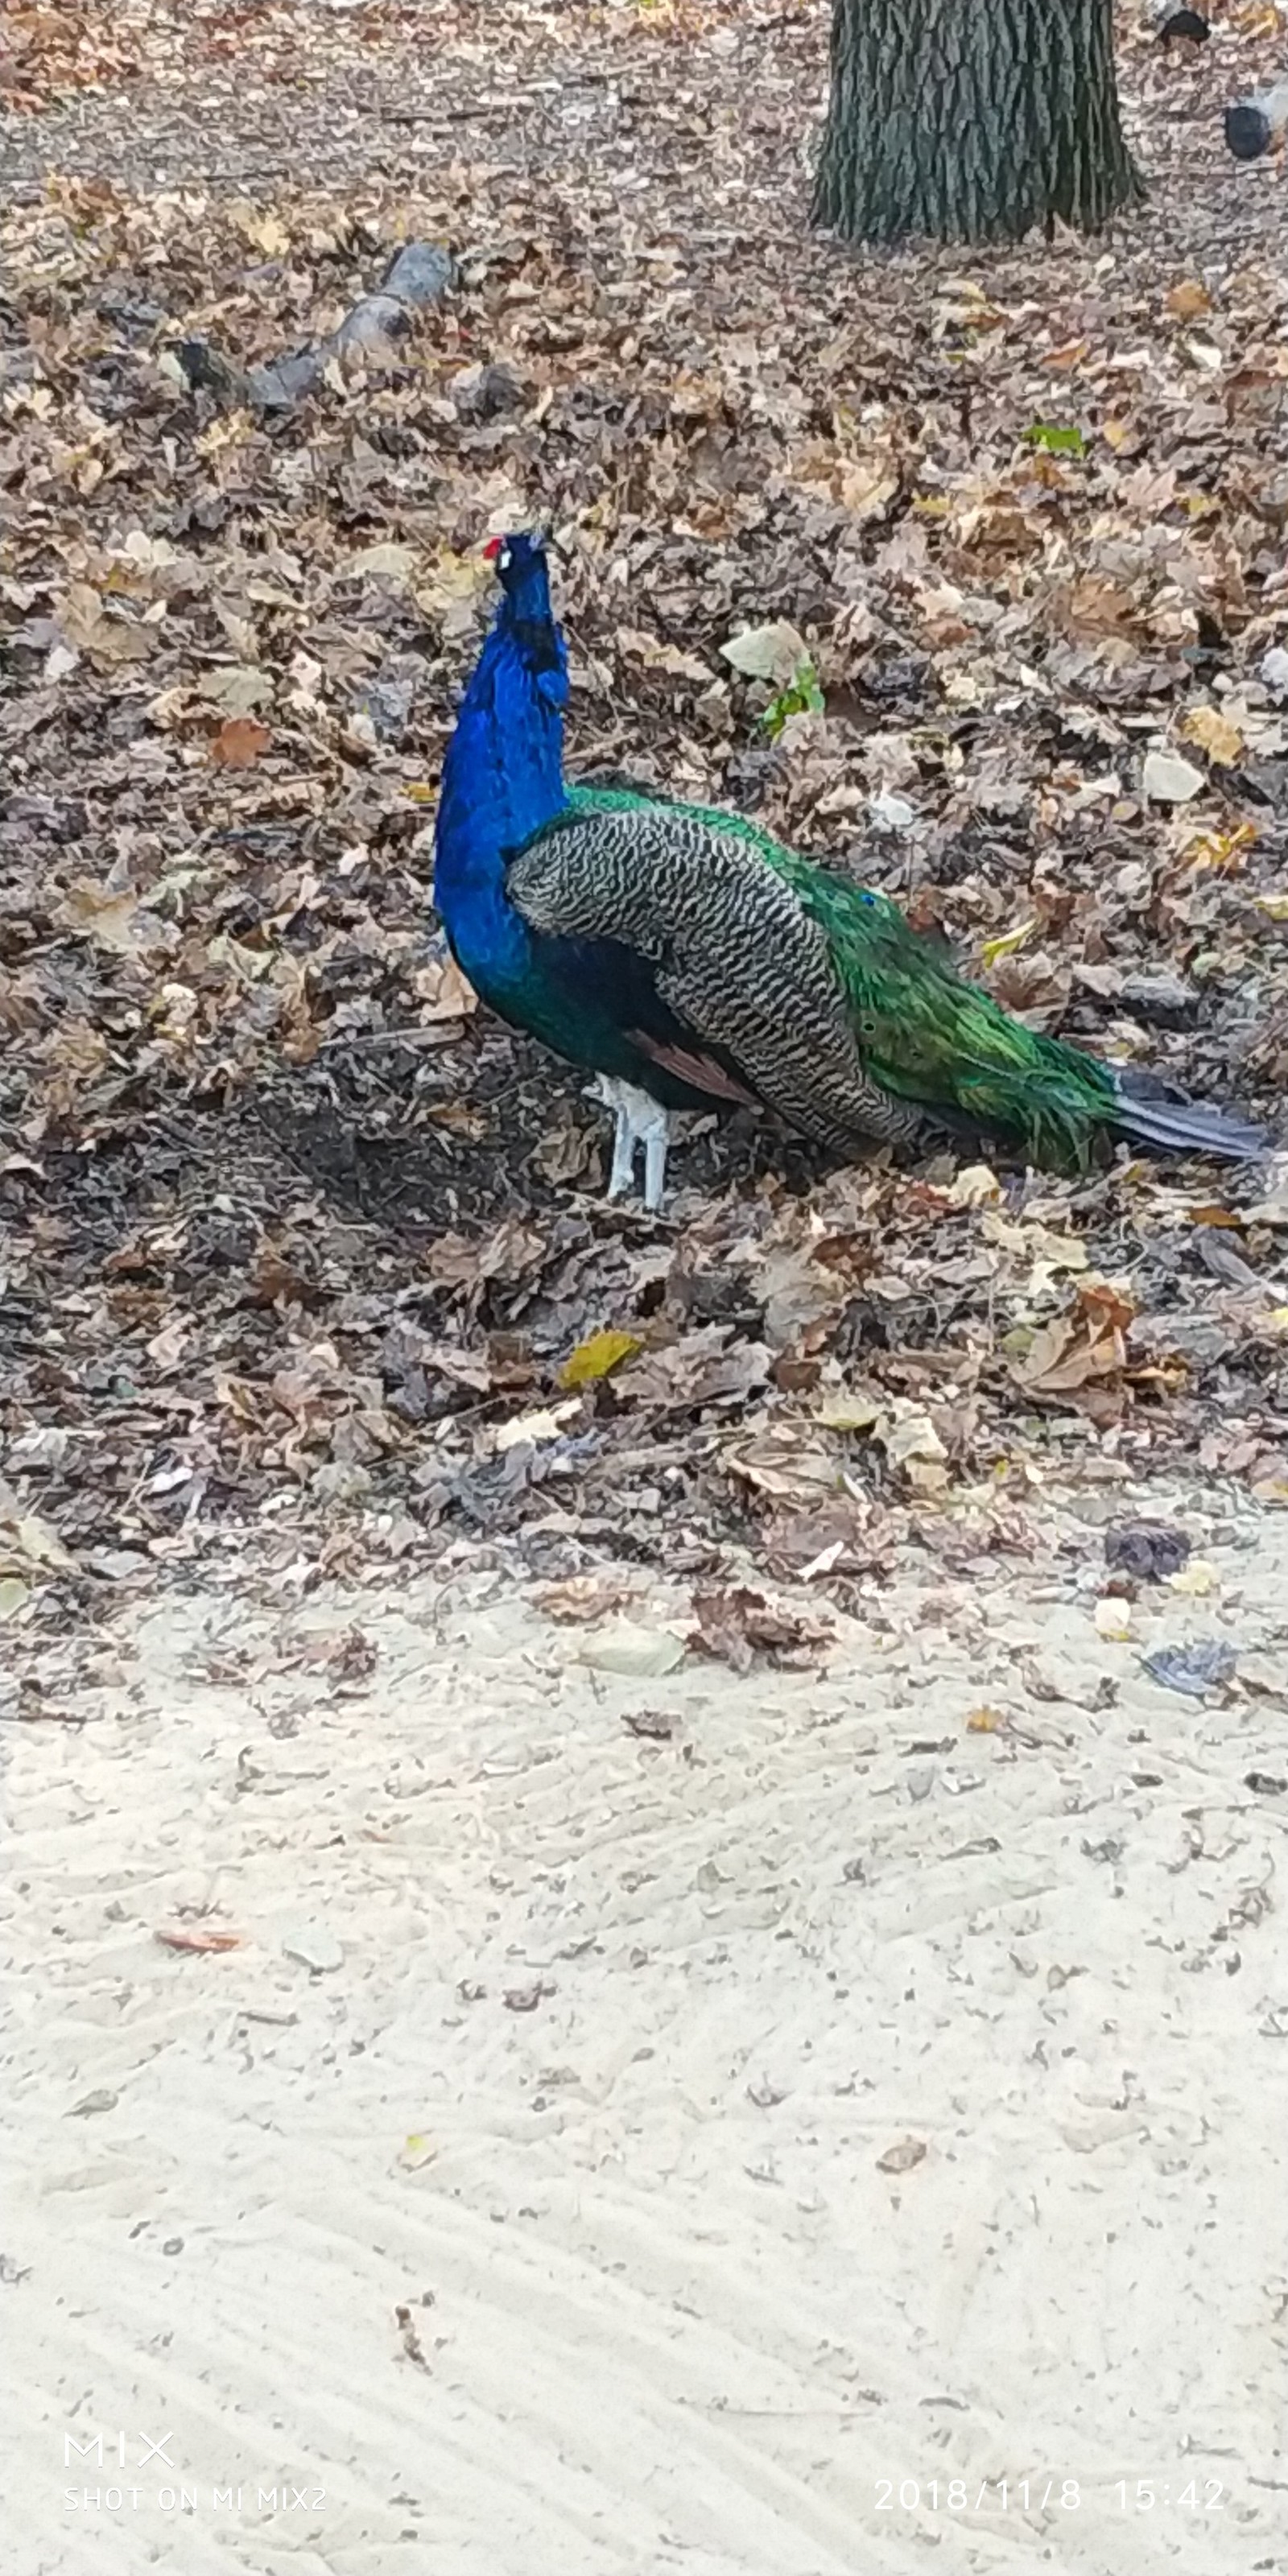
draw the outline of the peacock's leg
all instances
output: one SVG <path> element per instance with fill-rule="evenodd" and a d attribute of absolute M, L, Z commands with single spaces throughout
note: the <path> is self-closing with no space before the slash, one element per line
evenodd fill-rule
<path fill-rule="evenodd" d="M 663 1193 L 669 1133 L 668 1113 L 646 1092 L 621 1080 L 600 1075 L 591 1093 L 613 1112 L 615 1120 L 613 1152 L 607 1194 L 610 1200 L 621 1197 L 634 1187 L 636 1147 L 643 1144 L 645 1157 L 644 1207 L 649 1214 L 659 1212 Z"/>
<path fill-rule="evenodd" d="M 664 1191 L 666 1163 L 669 1143 L 669 1120 L 666 1110 L 647 1095 L 636 1094 L 642 1112 L 636 1131 L 645 1148 L 645 1180 L 643 1202 L 645 1212 L 656 1215 L 660 1212 Z"/>
<path fill-rule="evenodd" d="M 621 1101 L 612 1102 L 615 1115 L 615 1123 L 611 1169 L 607 1189 L 608 1199 L 614 1200 L 630 1192 L 634 1183 L 634 1138 L 627 1109 Z"/>

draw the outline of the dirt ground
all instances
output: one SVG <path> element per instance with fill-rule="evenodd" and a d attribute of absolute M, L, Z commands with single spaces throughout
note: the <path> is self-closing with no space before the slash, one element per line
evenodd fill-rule
<path fill-rule="evenodd" d="M 1239 1510 L 1189 1521 L 1204 1589 L 1133 1606 L 1125 1638 L 1096 1626 L 1101 1530 L 1067 1518 L 1031 1574 L 875 1589 L 816 1671 L 735 1673 L 692 1657 L 645 1680 L 608 1669 L 684 1623 L 684 1596 L 641 1583 L 604 1618 L 558 1624 L 495 1576 L 304 1590 L 288 1577 L 249 1600 L 242 1581 L 147 1602 L 110 1629 L 80 1699 L 11 1743 L 5 2298 L 17 2363 L 6 2565 L 22 2576 L 140 2576 L 143 2569 L 384 2576 L 413 2562 L 455 2576 L 702 2570 L 704 2576 L 827 2576 L 919 2568 L 1191 2571 L 1287 2568 L 1282 2447 L 1288 1996 L 1279 1896 L 1284 1851 L 1288 1524 Z M 1146 1677 L 1141 1653 L 1196 1637 L 1236 1644 L 1241 1678 L 1196 1702 Z M 63 2443 L 110 2431 L 103 2474 Z M 138 2459 L 164 2433 L 174 2478 Z"/>
<path fill-rule="evenodd" d="M 808 232 L 808 168 L 825 86 L 826 10 L 765 0 L 129 6 L 21 10 L 0 86 L 7 300 L 0 304 L 15 558 L 0 589 L 15 687 L 0 712 L 0 1756 L 5 1762 L 3 2249 L 7 2576 L 854 2576 L 1066 2567 L 1075 2576 L 1287 2576 L 1288 1966 L 1279 1878 L 1288 1808 L 1288 1173 L 1112 1168 L 1065 1181 L 931 1163 L 837 1174 L 763 1133 L 686 1138 L 664 1222 L 601 1206 L 602 1127 L 573 1078 L 474 1015 L 431 930 L 430 810 L 443 738 L 488 605 L 478 543 L 490 526 L 553 519 L 574 656 L 573 763 L 744 806 L 901 898 L 1032 1021 L 1240 1102 L 1279 1132 L 1288 1062 L 1288 716 L 1262 671 L 1287 644 L 1283 176 L 1223 155 L 1218 106 L 1265 71 L 1272 10 L 1226 12 L 1204 62 L 1120 26 L 1124 98 L 1152 198 L 1112 241 L 864 263 Z M 186 393 L 169 352 L 190 331 L 250 364 L 328 328 L 410 234 L 451 243 L 461 282 L 401 368 L 269 425 Z M 808 642 L 826 704 L 773 738 L 721 653 L 733 629 L 781 619 Z M 1190 765 L 1175 807 L 1143 795 L 1147 751 Z M 605 1333 L 624 1345 L 610 1378 L 566 1372 Z"/>

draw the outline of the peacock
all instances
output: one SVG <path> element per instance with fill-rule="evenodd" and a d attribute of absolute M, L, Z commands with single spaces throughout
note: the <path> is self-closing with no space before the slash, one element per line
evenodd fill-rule
<path fill-rule="evenodd" d="M 631 789 L 566 785 L 562 768 L 568 656 L 551 605 L 545 548 L 535 534 L 513 534 L 486 547 L 503 592 L 445 754 L 436 828 L 435 898 L 455 960 L 486 1006 L 596 1077 L 593 1087 L 616 1119 L 608 1195 L 630 1192 L 643 1147 L 645 1210 L 661 1209 L 672 1112 L 750 1103 L 843 1157 L 945 1136 L 992 1139 L 1052 1168 L 1085 1168 L 1098 1142 L 1122 1137 L 1156 1150 L 1248 1158 L 1265 1150 L 1263 1135 L 1240 1119 L 1172 1096 L 1158 1084 L 1028 1028 L 956 972 L 947 952 L 914 931 L 893 901 L 783 846 L 755 821 L 730 812 L 657 799 Z"/>

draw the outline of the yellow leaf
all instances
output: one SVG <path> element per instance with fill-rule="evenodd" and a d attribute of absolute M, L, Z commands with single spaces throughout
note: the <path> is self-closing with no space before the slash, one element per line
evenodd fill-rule
<path fill-rule="evenodd" d="M 1028 940 L 1036 926 L 1036 919 L 1031 917 L 1013 929 L 984 942 L 981 953 L 983 964 L 989 969 L 1003 958 L 1018 951 Z"/>
<path fill-rule="evenodd" d="M 1244 853 L 1255 844 L 1258 836 L 1256 826 L 1245 820 L 1229 831 L 1200 833 L 1187 845 L 1185 856 L 1191 865 L 1235 872 L 1242 869 Z"/>
<path fill-rule="evenodd" d="M 971 1732 L 988 1733 L 1002 1731 L 1006 1723 L 1003 1713 L 986 1703 L 971 1710 L 966 1719 L 967 1730 Z"/>
<path fill-rule="evenodd" d="M 1288 891 L 1254 897 L 1257 907 L 1273 921 L 1288 921 Z"/>
<path fill-rule="evenodd" d="M 1202 706 L 1192 710 L 1182 722 L 1180 730 L 1185 739 L 1196 744 L 1218 765 L 1233 766 L 1244 753 L 1244 738 L 1238 726 L 1213 707 Z"/>
<path fill-rule="evenodd" d="M 1168 291 L 1167 302 L 1169 311 L 1180 320 L 1190 320 L 1211 309 L 1211 299 L 1205 287 L 1198 280 L 1187 278 L 1180 281 Z"/>
<path fill-rule="evenodd" d="M 1169 1578 L 1169 1590 L 1198 1597 L 1205 1597 L 1220 1588 L 1219 1576 L 1215 1567 L 1209 1561 L 1193 1557 L 1188 1563 Z"/>
<path fill-rule="evenodd" d="M 403 792 L 407 799 L 418 805 L 427 805 L 434 802 L 435 790 L 430 784 L 419 782 L 411 782 L 404 785 Z"/>
<path fill-rule="evenodd" d="M 604 1379 L 627 1360 L 634 1357 L 642 1347 L 640 1336 L 625 1330 L 605 1329 L 592 1334 L 576 1348 L 560 1370 L 559 1382 L 562 1387 L 575 1388 Z"/>

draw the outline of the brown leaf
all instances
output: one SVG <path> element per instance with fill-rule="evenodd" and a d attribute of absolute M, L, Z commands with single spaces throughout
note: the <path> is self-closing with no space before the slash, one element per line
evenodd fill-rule
<path fill-rule="evenodd" d="M 806 1617 L 746 1587 L 712 1588 L 695 1591 L 693 1602 L 695 1622 L 688 1641 L 692 1647 L 730 1665 L 741 1674 L 750 1670 L 757 1654 L 798 1656 L 804 1651 L 807 1656 L 831 1642 L 833 1632 L 829 1623 Z"/>
<path fill-rule="evenodd" d="M 181 1927 L 157 1929 L 153 1937 L 161 1944 L 179 1952 L 202 1953 L 228 1953 L 244 1945 L 242 1936 L 230 1931 Z"/>
<path fill-rule="evenodd" d="M 675 1343 L 642 1352 L 614 1375 L 614 1388 L 621 1399 L 686 1410 L 741 1400 L 767 1381 L 771 1356 L 763 1344 L 733 1339 L 727 1328 L 711 1324 L 681 1336 Z"/>
<path fill-rule="evenodd" d="M 548 1616 L 562 1623 L 582 1623 L 616 1614 L 635 1599 L 635 1587 L 630 1579 L 607 1574 L 585 1573 L 539 1586 L 533 1596 L 535 1603 Z"/>
<path fill-rule="evenodd" d="M 431 1024 L 467 1018 L 477 1010 L 477 995 L 451 956 L 432 961 L 415 975 L 414 986 L 420 1006 L 420 1019 Z"/>
<path fill-rule="evenodd" d="M 1029 1394 L 1054 1396 L 1075 1394 L 1087 1389 L 1092 1380 L 1118 1378 L 1126 1367 L 1127 1355 L 1125 1336 L 1135 1311 L 1130 1301 L 1108 1281 L 1090 1280 L 1081 1283 L 1074 1309 L 1037 1328 L 1025 1356 L 1012 1369 L 1017 1383 Z"/>
<path fill-rule="evenodd" d="M 676 1721 L 671 1714 L 649 1709 L 641 1709 L 626 1713 L 622 1722 L 631 1734 L 646 1741 L 667 1742 L 674 1737 Z"/>
<path fill-rule="evenodd" d="M 210 747 L 210 759 L 217 765 L 235 769 L 251 767 L 267 750 L 272 742 L 271 731 L 250 715 L 228 717 L 213 738 Z"/>

